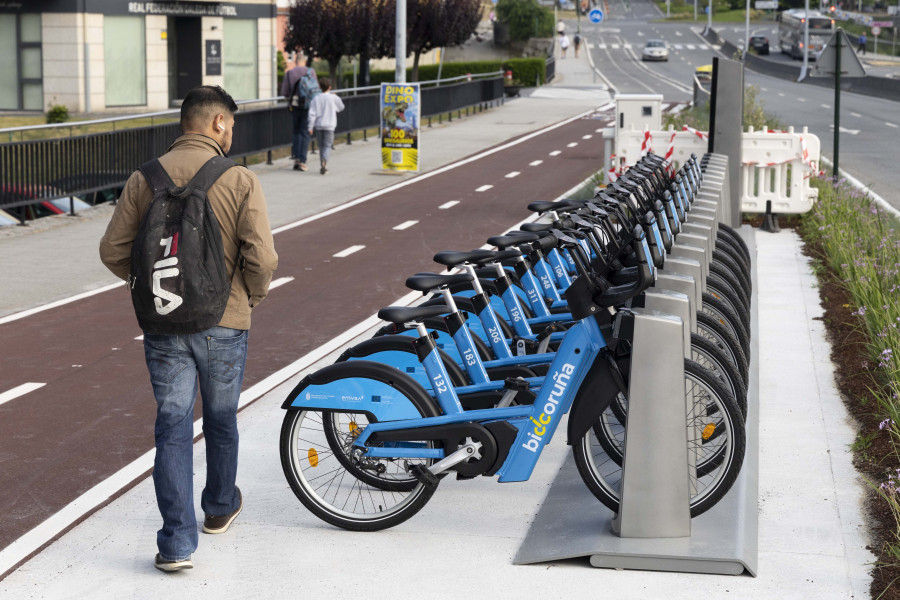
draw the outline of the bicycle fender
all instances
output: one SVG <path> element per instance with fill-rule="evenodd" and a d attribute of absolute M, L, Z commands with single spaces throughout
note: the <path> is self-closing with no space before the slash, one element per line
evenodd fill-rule
<path fill-rule="evenodd" d="M 569 415 L 567 435 L 569 445 L 576 443 L 588 432 L 603 412 L 617 396 L 619 389 L 609 364 L 602 356 L 598 356 L 594 361 L 576 395 Z"/>
<path fill-rule="evenodd" d="M 418 383 L 401 371 L 380 363 L 359 360 L 332 364 L 304 377 L 291 392 L 282 405 L 282 409 L 335 410 L 373 415 L 378 421 L 390 421 L 437 416 L 441 413 L 436 403 Z"/>

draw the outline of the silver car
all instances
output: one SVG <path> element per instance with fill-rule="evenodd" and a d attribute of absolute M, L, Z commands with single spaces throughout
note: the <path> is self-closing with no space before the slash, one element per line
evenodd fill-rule
<path fill-rule="evenodd" d="M 665 41 L 656 39 L 658 40 L 648 40 L 645 45 L 642 51 L 641 58 L 644 61 L 652 60 L 659 61 L 668 61 L 669 55 L 669 51 Z"/>

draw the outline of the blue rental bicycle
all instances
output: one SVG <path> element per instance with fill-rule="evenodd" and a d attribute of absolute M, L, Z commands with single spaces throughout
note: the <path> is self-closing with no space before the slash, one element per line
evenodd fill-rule
<path fill-rule="evenodd" d="M 564 293 L 574 324 L 567 329 L 532 404 L 465 410 L 435 344 L 421 320 L 447 313 L 447 306 L 387 307 L 378 316 L 395 324 L 415 323 L 418 337 L 413 344 L 431 384 L 432 394 L 403 372 L 388 365 L 363 360 L 337 363 L 304 377 L 282 406 L 287 410 L 281 432 L 280 447 L 283 470 L 293 490 L 305 507 L 324 521 L 349 530 L 379 530 L 399 524 L 417 513 L 435 493 L 441 478 L 454 471 L 459 479 L 498 475 L 499 483 L 528 480 L 545 445 L 551 440 L 564 414 L 569 414 L 567 434 L 581 478 L 598 499 L 615 512 L 618 508 L 621 467 L 607 455 L 602 439 L 610 440 L 600 417 L 627 392 L 628 373 L 622 373 L 602 331 L 616 331 L 619 339 L 627 339 L 632 314 L 627 310 L 611 310 L 650 286 L 655 276 L 643 229 L 635 227 L 630 237 L 637 268 L 635 281 L 612 287 L 590 272 L 588 258 L 580 242 L 560 232 L 553 232 L 574 262 L 578 276 Z M 744 455 L 745 437 L 740 407 L 710 372 L 691 361 L 685 361 L 685 396 L 689 410 L 686 423 L 694 472 L 691 478 L 691 515 L 701 514 L 725 495 L 738 475 Z"/>

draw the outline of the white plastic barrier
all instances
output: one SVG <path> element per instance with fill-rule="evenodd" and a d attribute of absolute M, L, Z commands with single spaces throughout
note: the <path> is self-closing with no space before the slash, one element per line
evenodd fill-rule
<path fill-rule="evenodd" d="M 772 212 L 782 214 L 800 214 L 809 211 L 817 199 L 818 190 L 810 186 L 809 177 L 819 171 L 820 149 L 819 139 L 804 127 L 801 134 L 790 128 L 786 131 L 755 131 L 751 127 L 743 134 L 742 149 L 741 206 L 743 212 L 765 212 L 767 200 L 772 202 Z M 634 164 L 648 151 L 664 157 L 678 167 L 693 153 L 700 157 L 708 151 L 708 134 L 685 127 L 681 132 L 671 128 L 666 131 L 637 130 L 632 127 L 618 131 L 615 159 L 608 176 L 613 180 L 617 173 Z"/>

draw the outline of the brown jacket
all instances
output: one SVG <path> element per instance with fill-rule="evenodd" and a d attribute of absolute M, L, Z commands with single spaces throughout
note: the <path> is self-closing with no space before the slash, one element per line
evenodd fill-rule
<path fill-rule="evenodd" d="M 250 170 L 242 167 L 233 167 L 224 173 L 208 191 L 208 199 L 220 226 L 227 269 L 233 274 L 231 293 L 223 316 L 219 325 L 236 329 L 250 329 L 251 309 L 266 296 L 271 279 L 278 263 L 264 197 L 259 180 Z M 136 170 L 127 182 L 100 245 L 100 260 L 117 276 L 126 280 L 130 272 L 132 243 L 137 234 L 140 223 L 152 200 L 152 192 L 142 174 Z M 186 185 L 208 159 L 222 152 L 217 143 L 204 135 L 190 134 L 179 137 L 159 160 L 177 187 Z M 235 269 L 240 255 L 243 259 L 243 269 Z"/>

